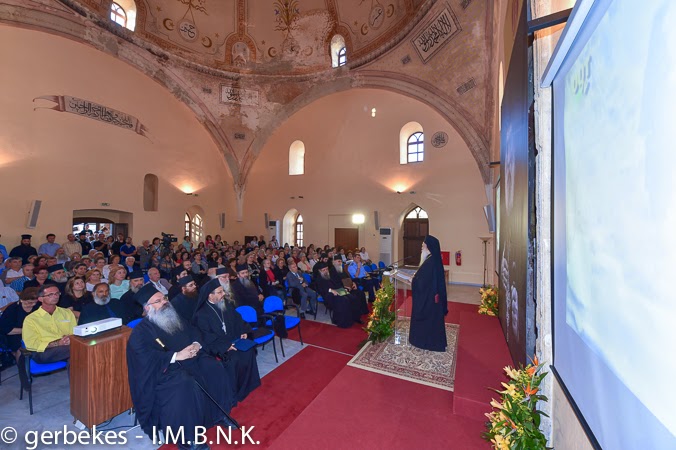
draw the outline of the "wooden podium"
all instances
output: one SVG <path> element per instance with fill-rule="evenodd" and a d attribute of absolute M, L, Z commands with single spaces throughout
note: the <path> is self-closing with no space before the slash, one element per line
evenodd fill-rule
<path fill-rule="evenodd" d="M 132 330 L 123 325 L 121 328 L 86 337 L 71 336 L 70 343 L 70 391 L 71 415 L 89 428 L 102 423 L 132 408 L 132 403 L 128 380 L 128 372 L 126 356 L 126 346 Z"/>

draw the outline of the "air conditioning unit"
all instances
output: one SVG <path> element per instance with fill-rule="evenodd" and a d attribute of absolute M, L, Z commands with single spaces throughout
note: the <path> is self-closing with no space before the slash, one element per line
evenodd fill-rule
<path fill-rule="evenodd" d="M 393 241 L 392 228 L 388 227 L 379 227 L 380 247 L 380 259 L 384 264 L 388 266 L 392 264 L 393 260 Z"/>
<path fill-rule="evenodd" d="M 281 220 L 269 220 L 267 224 L 267 235 L 264 237 L 267 243 L 273 235 L 276 236 L 278 242 L 281 243 L 282 239 L 281 231 L 282 233 L 281 224 Z"/>

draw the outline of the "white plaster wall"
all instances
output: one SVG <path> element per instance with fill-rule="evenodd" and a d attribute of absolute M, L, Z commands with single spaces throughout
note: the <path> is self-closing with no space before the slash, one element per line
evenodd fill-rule
<path fill-rule="evenodd" d="M 206 210 L 205 233 L 220 233 L 218 213 L 222 211 L 234 212 L 234 199 L 231 179 L 214 143 L 190 110 L 156 82 L 119 60 L 84 45 L 45 33 L 0 26 L 0 163 L 0 226 L 1 242 L 10 248 L 17 244 L 21 233 L 32 232 L 38 245 L 49 231 L 57 234 L 57 242 L 62 242 L 71 228 L 73 210 L 106 208 L 132 213 L 134 218 L 131 230 L 137 243 L 165 231 L 182 236 L 184 213 L 191 205 L 200 205 Z M 90 100 L 135 116 L 149 129 L 150 138 L 143 137 L 131 131 L 72 114 L 44 109 L 33 111 L 35 105 L 54 105 L 43 101 L 33 102 L 33 98 L 43 95 L 70 95 Z M 159 212 L 143 212 L 143 180 L 146 173 L 155 173 L 159 178 Z M 26 228 L 27 214 L 33 199 L 43 200 L 37 227 L 33 231 Z M 186 196 L 185 191 L 197 192 L 199 197 Z M 110 203 L 109 207 L 102 207 L 101 202 Z"/>
<path fill-rule="evenodd" d="M 483 283 L 483 248 L 479 236 L 489 235 L 483 211 L 486 195 L 477 165 L 464 142 L 451 126 L 429 107 L 418 101 L 391 92 L 368 89 L 355 89 L 323 97 L 299 111 L 280 126 L 265 145 L 249 176 L 244 208 L 244 220 L 240 234 L 263 234 L 264 214 L 269 213 L 271 219 L 282 220 L 289 209 L 295 208 L 304 216 L 306 243 L 331 244 L 338 217 L 348 218 L 355 213 L 365 214 L 366 221 L 360 228 L 360 242 L 372 255 L 378 253 L 379 241 L 374 224 L 374 210 L 380 213 L 380 226 L 394 228 L 395 256 L 402 253 L 398 247 L 402 215 L 413 203 L 421 206 L 430 215 L 430 232 L 441 240 L 442 250 L 463 252 L 462 266 L 451 265 L 451 282 Z M 426 145 L 425 162 L 406 165 L 399 165 L 399 132 L 401 127 L 414 119 L 424 127 Z M 299 138 L 305 145 L 305 176 L 288 176 L 288 153 L 290 144 Z M 430 145 L 431 136 L 439 130 L 449 134 L 449 143 L 439 150 Z M 493 270 L 491 253 L 489 248 L 489 271 Z M 371 110 L 376 107 L 376 118 L 371 118 Z"/>

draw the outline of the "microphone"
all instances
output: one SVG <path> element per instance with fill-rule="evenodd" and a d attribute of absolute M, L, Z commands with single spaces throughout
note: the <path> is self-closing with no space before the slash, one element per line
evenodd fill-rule
<path fill-rule="evenodd" d="M 391 264 L 392 265 L 387 266 L 387 270 L 393 270 L 394 266 L 409 259 L 414 258 L 414 255 L 410 255 L 410 256 L 404 258 Z"/>

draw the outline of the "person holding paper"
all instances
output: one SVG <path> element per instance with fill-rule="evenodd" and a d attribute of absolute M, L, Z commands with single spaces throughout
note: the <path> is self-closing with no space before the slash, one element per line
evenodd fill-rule
<path fill-rule="evenodd" d="M 237 401 L 241 402 L 255 389 L 261 385 L 260 376 L 256 358 L 256 351 L 248 345 L 239 346 L 239 340 L 244 344 L 254 343 L 246 340 L 251 328 L 242 318 L 231 303 L 233 296 L 229 283 L 225 284 L 217 278 L 211 280 L 201 288 L 198 303 L 191 322 L 201 331 L 203 338 L 202 342 L 204 351 L 213 356 L 218 356 L 222 361 L 235 387 L 235 396 Z"/>

